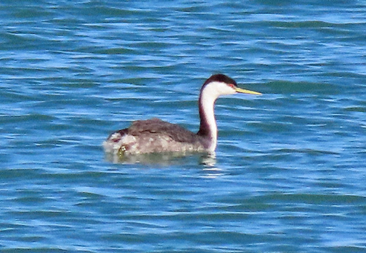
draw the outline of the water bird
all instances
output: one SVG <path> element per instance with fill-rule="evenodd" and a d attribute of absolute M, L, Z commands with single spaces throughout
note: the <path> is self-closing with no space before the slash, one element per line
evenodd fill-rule
<path fill-rule="evenodd" d="M 223 74 L 214 74 L 205 81 L 201 88 L 198 102 L 199 106 L 200 126 L 199 130 L 196 134 L 178 125 L 170 123 L 156 118 L 145 120 L 138 120 L 133 122 L 129 128 L 122 129 L 112 133 L 103 144 L 106 153 L 122 156 L 153 153 L 180 152 L 184 153 L 189 152 L 202 152 L 213 153 L 217 145 L 217 127 L 214 112 L 214 105 L 217 98 L 222 95 L 228 95 L 238 93 L 243 93 L 257 95 L 261 95 L 261 93 L 239 88 L 235 80 Z"/>

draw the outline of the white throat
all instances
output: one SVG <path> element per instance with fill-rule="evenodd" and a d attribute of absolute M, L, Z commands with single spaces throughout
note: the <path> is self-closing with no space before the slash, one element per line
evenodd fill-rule
<path fill-rule="evenodd" d="M 208 133 L 210 140 L 210 144 L 208 148 L 210 151 L 214 151 L 216 147 L 217 143 L 217 136 L 218 134 L 216 121 L 214 113 L 214 104 L 217 97 L 212 94 L 212 90 L 208 89 L 206 86 L 202 92 L 200 103 L 201 109 L 202 109 L 201 113 L 201 117 L 203 117 L 207 124 L 206 127 L 208 127 Z"/>

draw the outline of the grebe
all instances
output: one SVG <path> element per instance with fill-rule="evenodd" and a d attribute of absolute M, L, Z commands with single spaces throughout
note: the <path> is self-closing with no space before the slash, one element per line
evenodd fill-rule
<path fill-rule="evenodd" d="M 176 124 L 169 123 L 156 118 L 145 120 L 134 121 L 130 127 L 112 133 L 103 144 L 106 153 L 110 153 L 121 156 L 151 153 L 174 152 L 205 152 L 212 153 L 215 151 L 217 143 L 217 127 L 214 112 L 214 104 L 217 98 L 222 95 L 226 95 L 238 93 L 243 93 L 257 95 L 261 95 L 261 93 L 238 88 L 235 80 L 223 74 L 215 74 L 205 81 L 200 91 L 199 102 L 200 127 L 197 133 L 189 131 Z"/>

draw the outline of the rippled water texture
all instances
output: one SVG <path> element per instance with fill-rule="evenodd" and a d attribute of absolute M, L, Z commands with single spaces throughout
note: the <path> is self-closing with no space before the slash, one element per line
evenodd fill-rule
<path fill-rule="evenodd" d="M 366 252 L 366 125 L 365 121 L 366 103 L 366 4 L 362 1 L 209 1 L 174 1 L 153 3 L 148 1 L 103 1 L 5 0 L 0 2 L 0 109 L 0 252 L 7 252 L 291 252 Z M 236 79 L 241 87 L 262 92 L 263 96 L 236 95 L 217 100 L 216 111 L 219 129 L 218 147 L 215 159 L 194 155 L 186 157 L 153 156 L 121 163 L 110 161 L 104 154 L 101 143 L 112 131 L 126 127 L 134 120 L 155 117 L 179 124 L 193 131 L 198 129 L 197 97 L 201 84 L 213 73 L 222 72 Z"/>

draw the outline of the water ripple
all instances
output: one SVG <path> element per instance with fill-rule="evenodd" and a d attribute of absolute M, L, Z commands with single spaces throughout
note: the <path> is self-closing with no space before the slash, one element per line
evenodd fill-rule
<path fill-rule="evenodd" d="M 365 252 L 365 169 L 365 68 L 365 4 L 358 1 L 309 1 L 305 3 L 261 0 L 248 2 L 213 1 L 209 2 L 176 1 L 163 3 L 103 1 L 4 1 L 0 3 L 2 30 L 0 34 L 0 90 L 1 102 L 0 237 L 1 252 L 205 252 Z M 198 130 L 197 99 L 200 86 L 212 73 L 223 72 L 235 78 L 241 87 L 263 92 L 261 97 L 235 96 L 218 99 L 216 106 L 219 134 L 218 149 L 214 158 L 197 156 L 152 157 L 124 163 L 111 163 L 104 155 L 101 144 L 111 131 L 129 126 L 132 120 L 154 117 L 177 123 L 193 131 Z"/>

